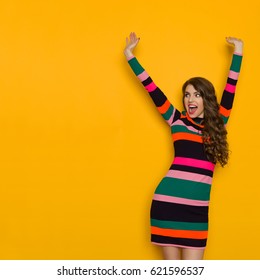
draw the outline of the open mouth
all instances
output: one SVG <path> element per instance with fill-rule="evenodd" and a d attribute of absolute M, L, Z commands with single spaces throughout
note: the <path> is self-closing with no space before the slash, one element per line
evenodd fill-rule
<path fill-rule="evenodd" d="M 196 111 L 198 107 L 194 105 L 190 105 L 189 104 L 188 109 L 189 114 L 194 114 Z"/>

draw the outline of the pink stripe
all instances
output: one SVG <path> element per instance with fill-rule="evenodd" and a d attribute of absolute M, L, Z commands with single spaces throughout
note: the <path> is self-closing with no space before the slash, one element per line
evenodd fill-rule
<path fill-rule="evenodd" d="M 127 61 L 128 61 L 134 58 L 135 56 L 134 55 L 130 57 L 127 57 Z"/>
<path fill-rule="evenodd" d="M 239 56 L 242 56 L 243 54 L 239 52 L 235 52 L 233 53 Z"/>
<path fill-rule="evenodd" d="M 173 124 L 175 125 L 186 126 L 184 127 L 188 128 L 189 131 L 195 132 L 201 134 L 201 131 L 197 131 L 199 130 L 194 128 L 195 127 L 189 126 L 184 124 L 182 120 L 178 120 Z"/>
<path fill-rule="evenodd" d="M 158 194 L 154 194 L 154 195 L 153 199 L 157 201 L 167 202 L 174 203 L 189 205 L 196 206 L 207 206 L 209 205 L 209 201 L 196 200 L 188 199 L 177 197 L 170 196 Z"/>
<path fill-rule="evenodd" d="M 167 123 L 170 125 L 172 125 L 173 120 L 176 110 L 174 107 L 172 115 L 170 117 L 168 121 L 167 119 Z"/>
<path fill-rule="evenodd" d="M 215 166 L 213 163 L 206 161 L 200 160 L 189 158 L 179 157 L 175 157 L 173 164 L 183 165 L 187 166 L 196 167 L 213 171 Z"/>
<path fill-rule="evenodd" d="M 155 82 L 153 82 L 148 85 L 144 87 L 146 88 L 148 92 L 150 92 L 154 91 L 157 87 L 154 83 Z"/>
<path fill-rule="evenodd" d="M 231 93 L 234 93 L 235 91 L 236 86 L 230 84 L 226 84 L 225 90 Z"/>
<path fill-rule="evenodd" d="M 150 242 L 153 244 L 160 246 L 164 246 L 175 247 L 186 248 L 198 250 L 202 250 L 206 248 L 207 247 L 192 247 L 186 246 L 175 244 L 167 244 L 163 243 L 165 244 L 154 242 Z"/>
<path fill-rule="evenodd" d="M 188 172 L 176 170 L 169 170 L 166 176 L 167 177 L 175 178 L 180 179 L 192 181 L 208 184 L 212 185 L 212 178 L 209 176 L 199 174 Z"/>
<path fill-rule="evenodd" d="M 238 80 L 239 74 L 239 72 L 237 72 L 230 70 L 228 77 L 229 77 L 235 80 Z"/>
<path fill-rule="evenodd" d="M 137 76 L 141 82 L 145 80 L 149 77 L 148 73 L 145 71 L 143 72 Z"/>

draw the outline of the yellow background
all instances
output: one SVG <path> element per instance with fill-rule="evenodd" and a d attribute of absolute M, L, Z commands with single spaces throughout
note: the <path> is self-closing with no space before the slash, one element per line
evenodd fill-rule
<path fill-rule="evenodd" d="M 173 157 L 170 131 L 125 61 L 123 54 L 126 36 L 134 30 L 141 38 L 136 54 L 142 64 L 176 107 L 182 110 L 181 97 L 181 86 L 190 76 L 204 76 L 213 82 L 220 98 L 225 83 L 231 59 L 231 49 L 225 42 L 225 36 L 235 36 L 245 39 L 245 53 L 233 111 L 228 126 L 231 157 L 227 168 L 216 168 L 211 197 L 209 238 L 205 259 L 260 259 L 259 237 L 260 233 L 259 205 L 260 192 L 258 164 L 260 155 L 258 118 L 259 112 L 259 69 L 260 62 L 259 15 L 260 5 L 258 1 L 215 1 L 201 0 L 181 1 L 159 0 L 106 1 L 52 0 L 1 0 L 0 5 L 0 225 L 0 259 L 161 259 L 160 249 L 150 243 L 149 220 L 150 203 L 155 188 L 168 169 Z"/>

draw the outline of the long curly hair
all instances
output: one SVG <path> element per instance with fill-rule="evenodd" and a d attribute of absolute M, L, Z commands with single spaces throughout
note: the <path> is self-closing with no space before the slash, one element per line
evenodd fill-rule
<path fill-rule="evenodd" d="M 204 147 L 208 160 L 214 163 L 219 162 L 222 167 L 227 164 L 229 156 L 229 152 L 227 138 L 227 132 L 225 127 L 224 122 L 219 112 L 219 106 L 215 92 L 214 86 L 211 82 L 204 78 L 200 77 L 193 77 L 185 82 L 182 87 L 183 97 L 183 101 L 186 88 L 188 85 L 192 85 L 201 95 L 203 99 L 204 111 L 204 116 L 203 123 L 202 136 Z"/>

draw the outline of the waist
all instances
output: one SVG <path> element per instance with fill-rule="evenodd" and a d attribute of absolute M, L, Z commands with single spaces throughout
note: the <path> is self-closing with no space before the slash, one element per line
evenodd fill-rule
<path fill-rule="evenodd" d="M 214 172 L 215 164 L 209 161 L 202 160 L 190 158 L 184 157 L 175 157 L 173 161 L 173 164 L 187 166 L 199 168 L 209 170 Z"/>

